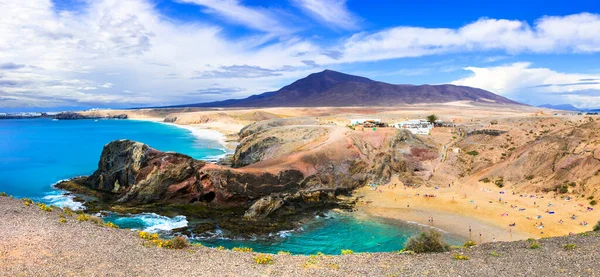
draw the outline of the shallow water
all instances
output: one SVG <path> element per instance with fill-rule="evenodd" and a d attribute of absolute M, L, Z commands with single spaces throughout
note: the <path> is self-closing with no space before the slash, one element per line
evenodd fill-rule
<path fill-rule="evenodd" d="M 51 186 L 58 181 L 82 175 L 89 175 L 95 170 L 103 147 L 108 142 L 119 139 L 129 139 L 142 142 L 162 151 L 173 151 L 186 154 L 198 159 L 211 159 L 224 153 L 222 146 L 215 140 L 199 138 L 188 130 L 165 124 L 151 122 L 127 120 L 69 120 L 53 121 L 49 119 L 26 119 L 22 120 L 0 120 L 0 192 L 5 192 L 16 197 L 25 197 L 62 207 L 82 208 L 81 204 L 73 201 Z M 281 250 L 289 251 L 295 254 L 313 254 L 319 252 L 326 254 L 339 254 L 341 249 L 351 249 L 356 252 L 395 251 L 402 248 L 408 238 L 427 227 L 376 218 L 361 218 L 345 213 L 329 212 L 326 218 L 318 218 L 304 225 L 301 229 L 273 234 L 270 239 L 236 240 L 223 238 L 216 229 L 214 236 L 196 239 L 206 246 L 224 246 L 228 248 L 243 246 L 252 248 L 256 251 L 275 253 Z M 187 226 L 188 222 L 184 216 L 171 218 L 149 213 L 134 215 L 111 214 L 104 219 L 113 222 L 123 228 L 139 229 L 154 232 L 164 232 L 173 229 Z M 459 244 L 461 239 L 448 236 L 449 241 Z"/>

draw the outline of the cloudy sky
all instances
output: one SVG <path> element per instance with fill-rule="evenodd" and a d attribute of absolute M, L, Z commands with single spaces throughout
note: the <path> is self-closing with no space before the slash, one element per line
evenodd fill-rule
<path fill-rule="evenodd" d="M 0 111 L 66 109 L 100 107 L 132 107 L 191 103 L 242 97 L 276 89 L 304 76 L 327 68 L 391 83 L 426 84 L 448 83 L 478 87 L 532 105 L 569 103 L 581 108 L 600 107 L 600 5 L 595 1 L 523 1 L 505 0 L 498 4 L 491 1 L 455 1 L 280 0 L 276 1 L 254 0 L 0 0 Z"/>

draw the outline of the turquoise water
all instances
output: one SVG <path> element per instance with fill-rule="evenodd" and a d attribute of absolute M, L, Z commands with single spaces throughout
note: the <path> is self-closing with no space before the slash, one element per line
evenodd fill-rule
<path fill-rule="evenodd" d="M 196 137 L 190 131 L 169 125 L 150 122 L 127 120 L 94 120 L 54 121 L 47 119 L 25 119 L 21 120 L 0 120 L 0 192 L 5 192 L 16 197 L 24 197 L 61 206 L 81 207 L 80 205 L 62 195 L 60 191 L 53 189 L 52 185 L 60 180 L 93 173 L 96 168 L 103 146 L 110 141 L 120 139 L 129 139 L 146 143 L 159 150 L 180 152 L 198 159 L 212 159 L 225 153 L 221 145 L 215 141 Z M 408 238 L 426 227 L 375 218 L 361 219 L 346 213 L 329 212 L 326 218 L 316 218 L 298 230 L 280 232 L 267 238 L 258 238 L 254 240 L 239 240 L 224 238 L 218 229 L 212 236 L 195 238 L 206 246 L 224 246 L 228 248 L 243 246 L 250 247 L 259 252 L 275 253 L 280 250 L 290 251 L 295 254 L 313 254 L 319 252 L 327 254 L 339 254 L 341 249 L 351 249 L 356 252 L 395 251 L 402 248 Z M 150 213 L 145 214 L 129 215 L 110 214 L 104 219 L 115 223 L 123 228 L 139 229 L 166 234 L 174 228 L 186 227 L 188 223 L 184 215 L 171 218 Z M 447 236 L 448 241 L 460 244 L 460 239 Z"/>
<path fill-rule="evenodd" d="M 17 197 L 41 198 L 55 190 L 50 186 L 60 180 L 93 173 L 97 166 L 103 146 L 111 141 L 121 139 L 129 139 L 143 142 L 159 150 L 181 152 L 198 159 L 203 159 L 224 154 L 222 147 L 216 141 L 197 139 L 190 131 L 169 125 L 151 122 L 128 120 L 67 120 L 53 121 L 49 119 L 20 119 L 16 120 L 0 120 L 0 190 Z"/>

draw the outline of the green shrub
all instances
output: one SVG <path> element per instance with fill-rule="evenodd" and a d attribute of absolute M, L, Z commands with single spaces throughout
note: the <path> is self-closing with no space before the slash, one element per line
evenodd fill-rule
<path fill-rule="evenodd" d="M 534 179 L 534 176 L 533 175 L 529 175 L 525 177 L 526 180 L 530 180 Z"/>
<path fill-rule="evenodd" d="M 529 248 L 532 249 L 539 249 L 541 247 L 539 243 L 536 241 L 534 241 L 530 243 Z"/>
<path fill-rule="evenodd" d="M 244 247 L 235 247 L 231 250 L 238 252 L 252 252 L 253 250 L 252 248 Z"/>
<path fill-rule="evenodd" d="M 500 257 L 503 255 L 499 253 L 494 250 L 495 251 L 491 251 L 490 254 L 490 256 L 496 257 Z"/>
<path fill-rule="evenodd" d="M 453 259 L 458 260 L 469 260 L 469 257 L 465 255 L 463 255 L 459 253 L 455 253 L 453 256 Z"/>
<path fill-rule="evenodd" d="M 477 245 L 477 243 L 473 241 L 470 240 L 468 241 L 463 244 L 463 248 L 469 248 Z"/>
<path fill-rule="evenodd" d="M 504 186 L 504 182 L 503 178 L 500 178 L 494 182 L 496 186 L 500 187 L 498 188 L 503 188 Z"/>
<path fill-rule="evenodd" d="M 490 182 L 490 179 L 486 177 L 487 178 L 480 179 L 479 182 L 488 183 Z"/>
<path fill-rule="evenodd" d="M 287 251 L 285 251 L 281 250 L 280 252 L 279 250 L 277 254 L 280 255 L 291 255 L 291 252 Z"/>
<path fill-rule="evenodd" d="M 563 248 L 566 250 L 574 250 L 576 248 L 576 244 L 572 243 L 567 244 L 563 245 Z"/>
<path fill-rule="evenodd" d="M 416 253 L 437 252 L 444 252 L 448 251 L 450 247 L 444 240 L 442 236 L 439 232 L 431 230 L 432 231 L 422 232 L 421 234 L 411 237 L 408 241 L 406 245 L 405 250 L 412 251 Z"/>
<path fill-rule="evenodd" d="M 416 253 L 413 251 L 402 249 L 398 251 L 398 254 L 405 255 L 413 255 Z"/>
<path fill-rule="evenodd" d="M 76 219 L 76 220 L 81 221 L 88 221 L 90 220 L 90 216 L 86 214 L 79 214 Z"/>
<path fill-rule="evenodd" d="M 47 205 L 43 203 L 39 203 L 38 206 L 42 211 L 50 212 L 54 209 L 50 206 L 47 206 Z"/>
<path fill-rule="evenodd" d="M 272 255 L 263 254 L 259 254 L 254 258 L 257 265 L 258 264 L 273 264 L 273 259 Z"/>
<path fill-rule="evenodd" d="M 473 150 L 466 153 L 469 155 L 474 156 L 480 155 L 479 154 L 477 151 Z"/>
<path fill-rule="evenodd" d="M 103 226 L 111 228 L 119 228 L 118 225 L 115 224 L 111 222 L 107 222 L 103 224 Z"/>
<path fill-rule="evenodd" d="M 350 255 L 354 253 L 353 250 L 347 249 L 342 249 L 341 252 L 342 255 Z"/>
<path fill-rule="evenodd" d="M 104 225 L 104 222 L 102 218 L 95 216 L 90 216 L 89 221 L 97 225 L 102 225 L 100 226 Z"/>
<path fill-rule="evenodd" d="M 590 196 L 586 199 L 591 200 L 595 199 L 594 198 L 594 196 Z M 584 195 L 581 196 L 584 197 Z"/>
<path fill-rule="evenodd" d="M 600 221 L 598 221 L 598 223 L 593 227 L 593 231 L 600 231 Z"/>
<path fill-rule="evenodd" d="M 8 194 L 5 192 L 0 192 L 0 197 L 8 197 Z"/>
<path fill-rule="evenodd" d="M 588 203 L 592 206 L 595 206 L 597 203 L 597 201 L 595 200 L 593 200 Z"/>
<path fill-rule="evenodd" d="M 170 246 L 170 248 L 176 249 L 180 249 L 187 248 L 189 245 L 189 243 L 186 237 L 180 236 L 176 236 L 171 239 L 169 244 Z"/>

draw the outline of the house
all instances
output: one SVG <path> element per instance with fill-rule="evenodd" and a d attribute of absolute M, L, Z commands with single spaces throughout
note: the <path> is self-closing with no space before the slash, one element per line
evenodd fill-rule
<path fill-rule="evenodd" d="M 427 121 L 428 120 L 420 119 L 414 119 L 416 120 L 411 120 L 395 123 L 394 126 L 395 127 L 399 129 L 405 129 L 409 131 L 414 134 L 429 134 L 431 129 L 434 127 L 434 124 Z"/>
<path fill-rule="evenodd" d="M 380 123 L 381 121 L 381 119 L 352 119 L 350 120 L 350 124 L 351 126 L 358 125 L 362 125 L 366 123 Z"/>

